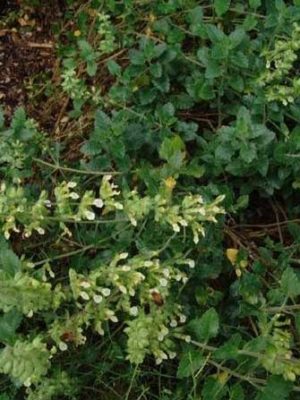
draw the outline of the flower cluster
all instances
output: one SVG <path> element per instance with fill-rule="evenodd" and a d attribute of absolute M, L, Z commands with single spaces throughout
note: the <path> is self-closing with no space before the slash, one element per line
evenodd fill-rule
<path fill-rule="evenodd" d="M 279 101 L 286 105 L 293 102 L 300 94 L 300 79 L 296 76 L 292 77 L 291 72 L 298 57 L 297 53 L 300 48 L 300 25 L 295 23 L 294 22 L 291 37 L 276 40 L 275 45 L 273 50 L 268 50 L 263 53 L 266 59 L 266 70 L 259 80 L 260 84 L 266 89 L 266 97 L 269 102 L 274 101 Z"/>
<path fill-rule="evenodd" d="M 100 37 L 99 50 L 101 54 L 105 54 L 110 53 L 116 49 L 116 40 L 112 23 L 111 24 L 109 15 L 102 13 L 98 13 L 97 16 L 97 32 Z"/>
<path fill-rule="evenodd" d="M 18 233 L 20 232 L 19 226 L 22 225 L 24 228 L 24 237 L 30 237 L 33 231 L 35 231 L 42 235 L 45 233 L 44 226 L 44 220 L 48 214 L 48 210 L 46 206 L 47 200 L 46 192 L 42 191 L 37 201 L 32 204 L 26 197 L 24 189 L 19 186 L 7 186 L 4 181 L 0 186 L 0 229 L 4 234 L 5 238 L 9 239 L 12 231 Z"/>
<path fill-rule="evenodd" d="M 0 352 L 0 372 L 3 373 L 8 374 L 14 379 L 28 387 L 33 383 L 37 382 L 46 374 L 50 364 L 51 353 L 47 350 L 47 346 L 43 341 L 41 337 L 37 336 L 31 341 L 33 342 L 17 340 L 13 346 L 7 346 Z"/>

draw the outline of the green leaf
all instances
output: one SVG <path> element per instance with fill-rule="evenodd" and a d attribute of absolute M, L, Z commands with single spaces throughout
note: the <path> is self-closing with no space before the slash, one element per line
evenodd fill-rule
<path fill-rule="evenodd" d="M 211 24 L 207 24 L 209 25 L 206 25 L 206 28 L 209 39 L 214 43 L 218 43 L 223 42 L 226 40 L 226 36 L 223 31 L 216 26 Z"/>
<path fill-rule="evenodd" d="M 181 379 L 189 377 L 193 375 L 201 368 L 205 365 L 206 360 L 202 353 L 199 351 L 193 350 L 195 351 L 192 351 L 184 352 L 184 354 L 180 361 L 177 372 L 177 377 Z"/>
<path fill-rule="evenodd" d="M 235 384 L 237 385 L 232 386 L 229 391 L 229 396 L 230 394 L 229 400 L 245 400 L 245 396 L 243 388 L 240 384 Z"/>
<path fill-rule="evenodd" d="M 211 308 L 204 313 L 201 317 L 202 318 L 194 319 L 189 325 L 198 340 L 207 342 L 208 340 L 217 336 L 219 331 L 219 317 L 215 309 Z"/>
<path fill-rule="evenodd" d="M 257 18 L 253 15 L 247 15 L 247 16 L 244 20 L 242 25 L 245 30 L 245 31 L 249 31 L 253 30 L 258 23 L 259 22 Z"/>
<path fill-rule="evenodd" d="M 214 0 L 214 6 L 217 16 L 219 16 L 219 17 L 223 15 L 229 10 L 231 2 L 231 0 Z"/>
<path fill-rule="evenodd" d="M 240 196 L 239 196 L 236 203 L 233 208 L 234 208 L 234 212 L 247 208 L 249 203 L 249 195 L 242 195 Z"/>
<path fill-rule="evenodd" d="M 242 160 L 249 164 L 250 163 L 257 157 L 257 153 L 255 145 L 252 143 L 242 143 L 240 149 L 240 156 Z"/>
<path fill-rule="evenodd" d="M 96 57 L 96 52 L 95 54 L 93 47 L 85 40 L 83 39 L 78 41 L 78 45 L 80 49 L 80 55 L 82 58 L 87 64 L 87 72 L 89 76 L 93 76 L 95 75 L 97 70 Z"/>
<path fill-rule="evenodd" d="M 80 54 L 82 58 L 86 61 L 89 61 L 94 54 L 94 51 L 92 47 L 86 40 L 83 39 L 78 41 L 78 45 L 80 49 Z"/>
<path fill-rule="evenodd" d="M 227 389 L 225 385 L 219 380 L 215 377 L 209 376 L 205 381 L 202 391 L 202 399 L 205 400 L 218 400 L 222 399 L 226 395 Z"/>
<path fill-rule="evenodd" d="M 145 105 L 149 104 L 153 102 L 157 96 L 157 91 L 153 89 L 143 89 L 145 90 L 140 90 L 138 96 L 139 94 L 139 100 L 141 104 L 141 105 Z"/>
<path fill-rule="evenodd" d="M 286 268 L 282 275 L 281 280 L 281 286 L 283 291 L 286 296 L 291 297 L 295 297 L 299 295 L 300 293 L 300 282 L 298 277 L 292 268 L 288 267 L 289 268 Z"/>
<path fill-rule="evenodd" d="M 12 399 L 9 395 L 4 393 L 5 394 L 1 394 L 0 396 L 0 400 L 12 400 Z"/>
<path fill-rule="evenodd" d="M 229 36 L 230 44 L 230 48 L 233 49 L 237 47 L 245 38 L 246 37 L 245 30 L 240 27 L 237 27 Z"/>
<path fill-rule="evenodd" d="M 183 174 L 189 176 L 191 176 L 197 178 L 201 178 L 204 174 L 206 169 L 205 168 L 203 165 L 199 164 L 199 162 L 197 159 L 193 159 L 190 164 L 187 165 L 182 171 Z"/>
<path fill-rule="evenodd" d="M 220 65 L 219 65 L 217 61 L 210 59 L 209 58 L 206 68 L 205 77 L 208 79 L 212 79 L 217 77 L 221 75 L 222 73 L 222 69 Z"/>
<path fill-rule="evenodd" d="M 190 24 L 189 30 L 195 35 L 202 37 L 206 37 L 206 28 L 205 24 L 203 20 L 203 11 L 201 6 L 197 6 L 191 10 L 188 15 L 188 20 Z"/>
<path fill-rule="evenodd" d="M 229 86 L 238 92 L 240 92 L 241 93 L 244 89 L 244 81 L 242 77 L 238 75 L 234 76 L 231 76 L 228 80 L 228 82 Z"/>
<path fill-rule="evenodd" d="M 144 65 L 145 61 L 145 58 L 143 52 L 134 49 L 129 52 L 129 56 L 130 60 L 133 65 Z"/>
<path fill-rule="evenodd" d="M 95 131 L 99 132 L 99 133 L 103 131 L 107 131 L 109 130 L 111 125 L 111 121 L 107 114 L 106 114 L 102 111 L 99 108 L 96 112 L 95 117 L 94 127 Z"/>
<path fill-rule="evenodd" d="M 97 71 L 97 65 L 95 61 L 93 60 L 87 62 L 87 71 L 88 75 L 92 77 L 95 76 L 95 75 Z"/>
<path fill-rule="evenodd" d="M 295 321 L 295 325 L 298 335 L 300 335 L 300 312 L 297 312 L 294 316 Z"/>
<path fill-rule="evenodd" d="M 289 233 L 292 235 L 294 242 L 295 240 L 298 244 L 300 240 L 300 226 L 298 224 L 291 222 L 292 223 L 288 223 L 288 225 L 287 225 Z"/>
<path fill-rule="evenodd" d="M 257 8 L 261 6 L 261 0 L 249 0 L 249 4 L 250 8 L 256 9 Z"/>
<path fill-rule="evenodd" d="M 238 351 L 242 341 L 241 336 L 238 334 L 234 334 L 226 343 L 218 348 L 214 354 L 214 356 L 218 359 L 222 360 L 235 359 L 238 355 Z"/>
<path fill-rule="evenodd" d="M 106 65 L 110 73 L 115 76 L 119 76 L 121 72 L 121 68 L 119 64 L 115 61 L 113 60 L 109 60 Z"/>
<path fill-rule="evenodd" d="M 188 15 L 188 19 L 191 25 L 195 25 L 199 24 L 200 21 L 201 23 L 203 16 L 203 10 L 201 6 L 196 6 L 196 7 L 189 11 Z"/>
<path fill-rule="evenodd" d="M 285 380 L 280 376 L 275 376 L 275 375 L 268 378 L 266 387 L 265 387 L 260 395 L 259 395 L 257 400 L 285 400 L 289 398 L 289 395 L 292 389 L 292 382 L 287 381 Z"/>
<path fill-rule="evenodd" d="M 26 122 L 26 114 L 24 108 L 20 107 L 14 113 L 11 125 L 13 129 L 15 135 L 20 136 L 21 132 L 24 128 L 24 126 Z"/>
<path fill-rule="evenodd" d="M 164 140 L 161 145 L 159 154 L 161 158 L 167 161 L 170 165 L 176 169 L 179 169 L 182 165 L 184 158 L 185 154 L 184 153 L 185 146 L 183 141 L 182 140 L 179 136 L 173 136 L 175 137 L 163 139 Z"/>
<path fill-rule="evenodd" d="M 167 103 L 162 106 L 158 107 L 155 113 L 155 115 L 159 120 L 160 124 L 164 125 L 165 126 L 170 126 L 177 122 L 177 118 L 175 116 L 175 108 L 173 104 L 169 102 L 170 103 Z"/>
<path fill-rule="evenodd" d="M 6 246 L 6 244 L 0 241 L 0 270 L 4 271 L 7 275 L 12 277 L 18 272 L 21 270 L 21 262 L 15 253 Z"/>
<path fill-rule="evenodd" d="M 162 75 L 163 70 L 162 69 L 162 65 L 159 63 L 155 63 L 150 66 L 150 72 L 152 76 L 156 78 L 160 78 Z"/>
<path fill-rule="evenodd" d="M 1 130 L 4 126 L 4 116 L 2 108 L 0 106 L 0 128 Z"/>
<path fill-rule="evenodd" d="M 22 318 L 22 314 L 20 313 L 16 310 L 11 310 L 0 317 L 0 342 L 4 343 L 5 344 L 12 344 L 13 342 L 15 337 L 15 333 L 21 322 Z"/>

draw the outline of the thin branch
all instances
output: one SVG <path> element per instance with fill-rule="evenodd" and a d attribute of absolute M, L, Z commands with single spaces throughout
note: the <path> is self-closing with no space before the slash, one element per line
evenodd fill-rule
<path fill-rule="evenodd" d="M 67 167 L 63 167 L 58 164 L 52 164 L 42 160 L 41 159 L 33 158 L 33 160 L 39 164 L 43 165 L 55 170 L 56 171 L 60 170 L 62 171 L 75 173 L 79 174 L 90 175 L 100 176 L 111 175 L 119 175 L 123 174 L 121 172 L 109 171 L 97 171 L 81 170 Z"/>

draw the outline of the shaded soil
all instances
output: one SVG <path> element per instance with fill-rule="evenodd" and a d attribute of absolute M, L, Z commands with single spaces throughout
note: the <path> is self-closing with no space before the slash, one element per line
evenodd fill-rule
<path fill-rule="evenodd" d="M 34 87 L 37 76 L 39 79 L 39 86 L 47 80 L 42 78 L 52 75 L 56 60 L 55 55 L 54 36 L 52 32 L 55 21 L 61 16 L 61 12 L 56 1 L 49 2 L 47 6 L 40 8 L 37 15 L 32 8 L 23 6 L 21 11 L 17 2 L 6 2 L 6 6 L 0 9 L 0 66 L 1 70 L 0 81 L 0 103 L 4 111 L 5 116 L 9 119 L 15 109 L 19 106 L 24 106 L 29 115 L 36 117 L 38 115 L 32 115 L 33 109 L 37 107 L 30 107 L 33 100 L 30 94 L 34 92 L 38 93 L 39 87 Z"/>

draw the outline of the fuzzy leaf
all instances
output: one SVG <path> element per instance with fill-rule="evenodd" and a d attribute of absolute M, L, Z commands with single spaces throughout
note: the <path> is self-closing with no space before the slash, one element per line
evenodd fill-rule
<path fill-rule="evenodd" d="M 0 244 L 0 271 L 2 270 L 3 271 L 8 275 L 12 277 L 18 272 L 21 270 L 21 262 L 14 252 L 8 248 L 7 248 L 6 244 L 1 244 L 1 241 Z"/>
<path fill-rule="evenodd" d="M 180 361 L 177 372 L 177 377 L 181 379 L 182 378 L 186 378 L 193 375 L 194 374 L 201 368 L 205 365 L 205 358 L 201 352 L 199 351 L 188 351 L 187 353 L 186 351 Z"/>
<path fill-rule="evenodd" d="M 226 386 L 218 379 L 212 376 L 209 376 L 205 381 L 202 391 L 202 396 L 203 400 L 218 400 L 223 399 L 226 394 Z"/>
<path fill-rule="evenodd" d="M 22 318 L 22 314 L 13 309 L 0 317 L 0 342 L 8 344 L 12 344 L 13 338 L 14 340 L 16 330 L 19 326 L 21 322 Z"/>
<path fill-rule="evenodd" d="M 229 10 L 230 6 L 231 0 L 214 0 L 214 6 L 217 16 L 219 16 L 219 17 L 226 13 Z"/>
<path fill-rule="evenodd" d="M 190 328 L 194 333 L 197 339 L 203 341 L 207 341 L 212 338 L 217 336 L 219 331 L 219 317 L 217 313 L 213 307 L 204 313 L 201 318 L 196 319 L 190 322 Z"/>
<path fill-rule="evenodd" d="M 282 289 L 287 296 L 292 297 L 298 296 L 300 293 L 300 282 L 298 277 L 292 268 L 286 268 L 282 275 L 281 281 L 281 285 Z"/>
<path fill-rule="evenodd" d="M 276 375 L 272 376 L 267 380 L 267 384 L 260 395 L 257 400 L 285 400 L 289 398 L 289 394 L 292 388 L 292 383 L 285 380 L 280 376 L 274 376 Z"/>

